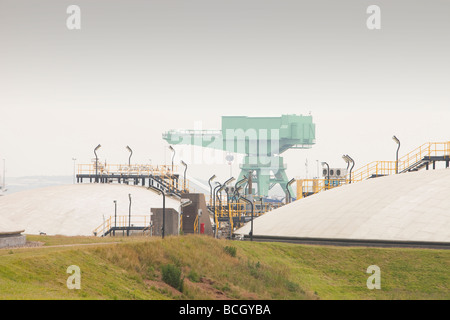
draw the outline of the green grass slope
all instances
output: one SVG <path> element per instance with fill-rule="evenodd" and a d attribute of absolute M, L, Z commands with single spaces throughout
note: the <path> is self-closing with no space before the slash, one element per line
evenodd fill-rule
<path fill-rule="evenodd" d="M 218 240 L 203 236 L 187 236 L 159 238 L 111 238 L 28 236 L 28 241 L 43 241 L 43 246 L 32 248 L 10 249 L 0 249 L 0 299 L 249 299 L 450 299 L 450 250 L 360 248 L 311 246 L 281 243 L 262 243 Z M 381 290 L 369 290 L 365 284 L 369 275 L 366 271 L 369 265 L 378 265 L 381 270 Z M 163 271 L 168 265 L 181 271 L 182 288 L 175 289 L 163 281 Z M 66 282 L 70 274 L 65 272 L 70 265 L 78 265 L 81 271 L 81 290 L 68 290 Z"/>

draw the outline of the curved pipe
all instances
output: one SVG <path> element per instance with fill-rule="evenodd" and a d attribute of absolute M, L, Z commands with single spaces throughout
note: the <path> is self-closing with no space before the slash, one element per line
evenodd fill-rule
<path fill-rule="evenodd" d="M 183 182 L 183 192 L 187 193 L 186 192 L 186 178 L 187 164 L 183 161 L 181 161 L 182 165 L 185 166 Z"/>
<path fill-rule="evenodd" d="M 289 188 L 292 183 L 295 182 L 295 178 L 292 178 L 286 185 L 286 190 L 288 195 L 288 199 L 287 199 L 286 203 L 291 203 L 292 196 L 291 195 Z"/>
<path fill-rule="evenodd" d="M 130 152 L 129 161 L 128 163 L 130 167 L 131 164 L 131 157 L 133 153 L 132 149 L 128 146 L 126 146 L 126 149 Z"/>
<path fill-rule="evenodd" d="M 173 174 L 174 159 L 175 155 L 176 152 L 174 148 L 170 145 L 169 148 L 172 152 L 173 151 L 172 159 L 171 163 L 172 161 L 172 168 L 171 166 L 172 174 Z"/>
<path fill-rule="evenodd" d="M 213 195 L 213 190 L 212 190 L 213 188 L 211 184 L 211 181 L 216 178 L 216 175 L 214 175 L 210 177 L 208 181 L 208 183 L 210 187 L 210 206 L 212 201 Z"/>
<path fill-rule="evenodd" d="M 244 174 L 243 179 L 242 179 L 236 182 L 235 187 L 234 196 L 239 196 L 239 191 L 242 187 L 241 184 L 246 183 L 244 182 L 248 181 L 248 179 Z"/>
<path fill-rule="evenodd" d="M 100 143 L 94 150 L 95 158 L 96 158 L 95 173 L 96 177 L 95 175 L 95 182 L 98 182 L 98 157 L 96 151 L 101 147 Z"/>
<path fill-rule="evenodd" d="M 249 234 L 250 236 L 250 241 L 253 241 L 253 226 L 254 210 L 253 202 L 249 200 L 248 199 L 241 196 L 240 199 L 251 205 L 251 229 Z"/>
<path fill-rule="evenodd" d="M 355 161 L 349 156 L 347 154 L 347 156 L 352 163 L 352 167 L 350 168 L 349 177 L 350 182 L 349 180 L 350 185 L 352 182 L 352 171 L 355 165 Z"/>
<path fill-rule="evenodd" d="M 227 184 L 236 179 L 233 177 L 230 178 L 224 182 L 222 186 L 221 186 L 217 192 L 218 193 L 219 193 L 225 188 Z M 221 202 L 221 199 L 218 200 Z"/>
<path fill-rule="evenodd" d="M 217 185 L 214 189 L 213 198 L 213 208 L 214 216 L 214 220 L 216 224 L 215 229 L 215 237 L 217 237 L 217 231 L 218 227 L 216 219 L 216 189 L 221 187 L 222 186 L 219 182 L 215 182 L 217 183 Z"/>
<path fill-rule="evenodd" d="M 399 139 L 394 135 L 392 138 L 398 145 L 398 147 L 396 153 L 396 174 L 398 174 L 398 166 L 399 152 L 400 146 L 401 144 Z"/>

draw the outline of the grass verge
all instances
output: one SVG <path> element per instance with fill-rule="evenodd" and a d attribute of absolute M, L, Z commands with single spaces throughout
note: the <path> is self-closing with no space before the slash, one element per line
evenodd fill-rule
<path fill-rule="evenodd" d="M 34 236 L 28 240 L 44 242 L 44 247 L 0 250 L 0 299 L 230 299 L 450 299 L 450 277 L 448 273 L 450 266 L 450 252 L 446 250 L 410 249 L 391 249 L 311 246 L 282 243 L 265 243 L 218 240 L 203 236 L 187 236 L 159 238 L 107 238 Z M 381 290 L 369 290 L 366 286 L 367 279 L 370 275 L 365 272 L 370 265 L 378 265 L 381 270 Z M 81 268 L 81 290 L 68 290 L 66 283 L 68 276 L 67 269 L 72 264 Z M 171 286 L 163 281 L 163 270 L 169 265 L 180 272 L 175 279 L 183 279 L 182 290 L 175 285 Z"/>

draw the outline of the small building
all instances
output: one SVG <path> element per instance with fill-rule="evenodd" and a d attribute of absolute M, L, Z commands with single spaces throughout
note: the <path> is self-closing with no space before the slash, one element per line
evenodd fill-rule
<path fill-rule="evenodd" d="M 26 236 L 21 234 L 25 231 L 24 230 L 13 225 L 11 222 L 4 218 L 0 217 L 0 248 L 13 247 L 17 247 L 24 246 L 26 242 Z"/>

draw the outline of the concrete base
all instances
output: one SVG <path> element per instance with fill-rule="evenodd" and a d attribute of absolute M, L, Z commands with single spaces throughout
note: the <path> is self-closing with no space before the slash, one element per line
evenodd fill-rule
<path fill-rule="evenodd" d="M 7 235 L 0 235 L 0 248 L 13 247 L 17 247 L 24 246 L 26 242 L 26 236 L 21 234 L 9 234 Z"/>
<path fill-rule="evenodd" d="M 179 215 L 177 211 L 171 208 L 165 208 L 165 236 L 174 235 L 178 235 Z M 152 236 L 162 236 L 163 216 L 163 208 L 152 208 L 151 211 L 152 213 L 151 220 L 153 224 L 152 229 L 153 227 Z"/>

